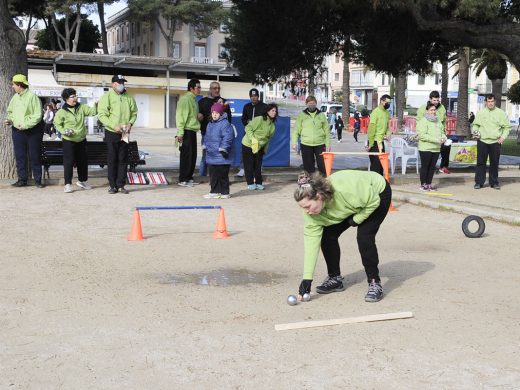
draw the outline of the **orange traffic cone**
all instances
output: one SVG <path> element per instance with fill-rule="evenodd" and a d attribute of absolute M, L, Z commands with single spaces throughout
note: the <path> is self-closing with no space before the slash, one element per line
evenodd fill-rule
<path fill-rule="evenodd" d="M 222 207 L 220 210 L 218 219 L 215 231 L 213 237 L 215 239 L 225 239 L 229 237 L 227 230 L 225 218 L 224 210 Z"/>
<path fill-rule="evenodd" d="M 334 153 L 332 152 L 323 152 L 322 154 L 323 156 L 326 173 L 327 176 L 330 176 L 332 172 L 332 168 L 334 157 Z"/>
<path fill-rule="evenodd" d="M 142 232 L 142 230 L 140 216 L 139 210 L 135 209 L 134 211 L 133 218 L 133 222 L 130 233 L 128 237 L 128 240 L 132 241 L 143 240 L 144 238 Z"/>
<path fill-rule="evenodd" d="M 384 171 L 384 176 L 386 180 L 390 183 L 389 167 L 388 154 L 389 153 L 383 153 L 379 155 L 378 156 Z M 394 207 L 393 206 L 391 202 L 390 204 L 389 211 L 394 212 L 399 210 Z"/>

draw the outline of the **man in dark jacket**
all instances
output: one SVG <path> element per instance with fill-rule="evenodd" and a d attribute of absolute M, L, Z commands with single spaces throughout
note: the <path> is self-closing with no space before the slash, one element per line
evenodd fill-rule
<path fill-rule="evenodd" d="M 224 107 L 224 111 L 227 115 L 227 119 L 231 124 L 232 118 L 232 114 L 230 108 L 225 99 L 220 96 L 220 92 L 221 88 L 219 82 L 213 81 L 215 82 L 211 82 L 210 87 L 209 96 L 202 98 L 198 103 L 199 107 L 199 111 L 203 116 L 201 123 L 201 145 L 203 144 L 207 126 L 211 118 L 211 108 L 213 104 L 218 102 L 222 103 Z M 207 165 L 206 162 L 206 152 L 203 148 L 199 169 L 199 176 L 206 176 Z"/>

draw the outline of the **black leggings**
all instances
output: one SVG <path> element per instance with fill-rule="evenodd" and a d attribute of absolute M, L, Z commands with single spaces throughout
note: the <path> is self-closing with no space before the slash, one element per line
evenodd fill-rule
<path fill-rule="evenodd" d="M 374 279 L 378 282 L 380 282 L 378 266 L 379 262 L 378 253 L 375 241 L 375 237 L 381 224 L 387 215 L 391 201 L 392 193 L 390 185 L 387 183 L 384 191 L 380 193 L 380 204 L 366 220 L 358 226 L 357 235 L 357 241 L 359 250 L 365 270 L 368 282 Z M 338 240 L 341 234 L 350 227 L 346 219 L 338 224 L 324 227 L 321 243 L 321 249 L 327 265 L 328 275 L 331 277 L 341 275 L 340 266 L 340 258 L 341 252 Z"/>
<path fill-rule="evenodd" d="M 421 185 L 426 184 L 430 185 L 432 181 L 435 171 L 436 167 L 436 163 L 439 156 L 439 152 L 435 152 L 419 151 L 421 161 L 420 176 Z"/>
<path fill-rule="evenodd" d="M 303 162 L 304 170 L 309 173 L 315 172 L 315 161 L 318 167 L 318 171 L 326 178 L 326 173 L 324 161 L 323 156 L 320 154 L 326 151 L 325 145 L 309 146 L 301 144 L 301 153 Z"/>

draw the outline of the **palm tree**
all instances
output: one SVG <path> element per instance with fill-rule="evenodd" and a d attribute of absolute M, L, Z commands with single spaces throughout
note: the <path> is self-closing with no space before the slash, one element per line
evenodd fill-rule
<path fill-rule="evenodd" d="M 459 83 L 457 105 L 457 118 L 456 135 L 467 137 L 470 135 L 470 128 L 468 120 L 468 91 L 469 81 L 470 59 L 470 48 L 460 48 L 457 53 L 458 57 L 458 71 Z"/>
<path fill-rule="evenodd" d="M 496 106 L 501 107 L 503 83 L 505 77 L 506 77 L 508 68 L 507 65 L 507 57 L 491 49 L 481 49 L 476 54 L 480 54 L 475 61 L 476 69 L 475 69 L 477 78 L 484 69 L 488 78 L 492 84 L 492 92 L 495 96 Z"/>

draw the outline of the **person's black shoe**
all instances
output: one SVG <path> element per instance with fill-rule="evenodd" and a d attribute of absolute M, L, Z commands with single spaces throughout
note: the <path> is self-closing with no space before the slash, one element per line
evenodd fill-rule
<path fill-rule="evenodd" d="M 368 302 L 376 302 L 380 301 L 383 297 L 383 290 L 381 285 L 380 282 L 376 282 L 375 279 L 371 279 L 373 280 L 369 283 L 368 290 L 368 291 L 365 297 L 365 301 Z"/>
<path fill-rule="evenodd" d="M 116 194 L 118 192 L 117 188 L 113 187 L 110 187 L 108 191 L 109 194 Z"/>
<path fill-rule="evenodd" d="M 18 181 L 12 184 L 11 185 L 11 186 L 18 187 L 22 187 L 27 186 L 27 182 L 26 181 L 18 180 Z"/>
<path fill-rule="evenodd" d="M 346 288 L 343 283 L 343 276 L 339 275 L 334 277 L 329 277 L 324 281 L 322 285 L 316 287 L 316 291 L 320 294 L 328 294 L 330 293 L 344 291 Z"/>
<path fill-rule="evenodd" d="M 474 189 L 481 189 L 482 187 L 483 186 L 477 183 L 474 185 Z"/>
<path fill-rule="evenodd" d="M 496 190 L 500 190 L 501 188 L 499 184 L 495 184 L 497 185 L 493 185 L 490 187 Z"/>
<path fill-rule="evenodd" d="M 36 188 L 43 188 L 44 186 L 41 181 L 36 181 L 35 184 Z"/>
<path fill-rule="evenodd" d="M 124 186 L 120 188 L 119 187 L 119 192 L 123 194 L 128 194 L 129 192 Z"/>

